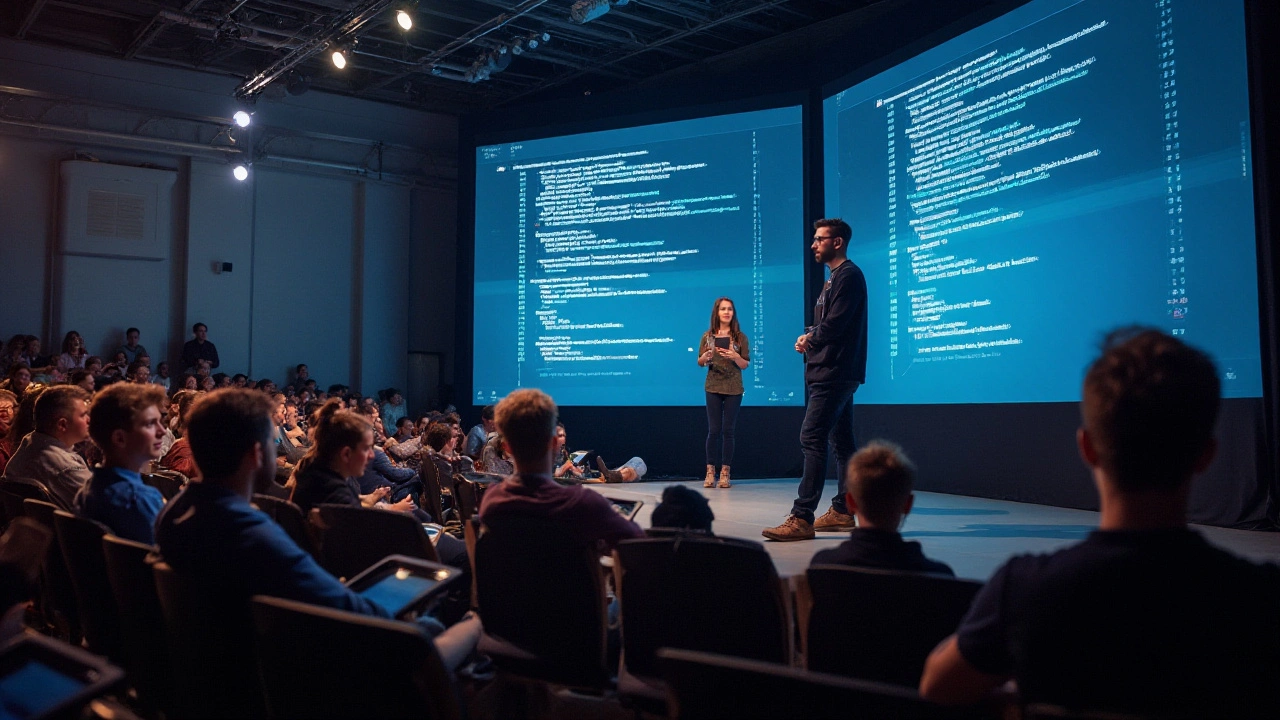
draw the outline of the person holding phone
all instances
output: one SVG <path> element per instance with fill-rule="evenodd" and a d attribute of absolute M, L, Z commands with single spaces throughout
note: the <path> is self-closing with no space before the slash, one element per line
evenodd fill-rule
<path fill-rule="evenodd" d="M 717 455 L 720 463 L 718 488 L 731 488 L 730 473 L 735 447 L 735 426 L 744 391 L 742 372 L 750 363 L 749 341 L 745 334 L 741 332 L 733 300 L 721 296 L 714 303 L 710 320 L 710 328 L 702 337 L 697 365 L 708 368 L 705 386 L 708 426 L 706 442 L 706 470 L 704 488 L 717 487 L 716 473 Z"/>

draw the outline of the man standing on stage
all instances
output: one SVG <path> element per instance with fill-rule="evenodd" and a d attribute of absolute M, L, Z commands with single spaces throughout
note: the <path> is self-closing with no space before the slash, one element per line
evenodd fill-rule
<path fill-rule="evenodd" d="M 821 219 L 814 223 L 815 232 L 811 246 L 815 261 L 827 265 L 831 273 L 815 305 L 813 326 L 796 340 L 795 350 L 805 355 L 808 400 L 800 437 L 804 457 L 803 474 L 792 511 L 780 526 L 765 529 L 762 534 L 769 539 L 785 541 L 814 539 L 815 532 L 848 532 L 855 528 L 856 520 L 847 510 L 844 494 L 846 468 L 855 448 L 853 429 L 853 394 L 864 381 L 867 351 L 867 289 L 863 273 L 847 256 L 851 227 L 841 219 Z M 821 499 L 826 479 L 828 444 L 834 449 L 837 463 L 837 490 L 830 509 L 815 521 L 814 516 Z"/>

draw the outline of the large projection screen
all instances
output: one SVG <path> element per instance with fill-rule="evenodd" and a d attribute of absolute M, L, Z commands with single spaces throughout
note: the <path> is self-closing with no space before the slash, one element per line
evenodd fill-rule
<path fill-rule="evenodd" d="M 1034 0 L 998 18 L 825 98 L 823 105 L 825 210 L 848 220 L 855 231 L 850 255 L 867 276 L 870 308 L 868 378 L 857 400 L 879 404 L 1076 402 L 1084 369 L 1107 329 L 1133 324 L 1158 327 L 1210 352 L 1220 367 L 1225 397 L 1262 396 L 1253 184 L 1243 2 L 1235 0 Z"/>

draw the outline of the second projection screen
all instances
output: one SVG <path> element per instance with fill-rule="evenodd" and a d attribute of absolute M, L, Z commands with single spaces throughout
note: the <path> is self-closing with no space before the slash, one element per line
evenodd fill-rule
<path fill-rule="evenodd" d="M 803 211 L 802 112 L 797 106 L 477 147 L 476 170 L 473 403 L 490 404 L 518 386 L 543 388 L 562 406 L 702 406 L 706 370 L 696 365 L 699 341 L 709 327 L 713 303 L 722 295 L 734 300 L 741 329 L 749 339 L 751 364 L 743 371 L 744 405 L 803 405 L 802 367 L 791 345 L 803 329 L 803 267 L 806 237 Z"/>

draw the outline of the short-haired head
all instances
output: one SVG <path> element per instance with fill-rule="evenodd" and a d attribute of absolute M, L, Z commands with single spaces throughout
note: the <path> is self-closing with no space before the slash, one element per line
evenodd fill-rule
<path fill-rule="evenodd" d="M 496 405 L 486 405 L 481 411 L 481 419 L 491 421 L 495 419 Z"/>
<path fill-rule="evenodd" d="M 59 419 L 70 418 L 77 409 L 83 409 L 91 397 L 89 393 L 77 385 L 53 385 L 41 394 L 34 407 L 35 430 L 50 435 L 55 434 Z"/>
<path fill-rule="evenodd" d="M 499 431 L 502 435 L 513 459 L 520 464 L 535 464 L 547 455 L 554 435 L 558 412 L 556 405 L 550 396 L 538 389 L 519 389 L 512 392 L 496 405 L 493 416 Z"/>
<path fill-rule="evenodd" d="M 168 402 L 164 390 L 158 385 L 148 384 L 114 383 L 95 394 L 90 410 L 89 423 L 90 436 L 99 447 L 105 449 L 110 447 L 112 434 L 117 430 L 131 431 L 136 419 L 149 408 L 155 406 L 162 414 L 167 408 Z"/>
<path fill-rule="evenodd" d="M 453 433 L 452 426 L 446 423 L 440 422 L 432 422 L 426 429 L 424 442 L 432 449 L 438 452 L 442 450 L 453 437 Z"/>
<path fill-rule="evenodd" d="M 1221 385 L 1215 364 L 1208 355 L 1159 330 L 1135 327 L 1116 330 L 1105 338 L 1101 355 L 1088 368 L 1083 386 L 1081 407 L 1084 431 L 1097 455 L 1097 463 L 1120 491 L 1173 490 L 1180 488 L 1211 456 L 1214 446 L 1214 430 L 1219 410 Z"/>
<path fill-rule="evenodd" d="M 850 458 L 846 474 L 846 492 L 856 505 L 860 513 L 877 526 L 892 528 L 899 523 L 912 493 L 916 468 L 898 445 L 882 440 L 871 440 Z"/>
<path fill-rule="evenodd" d="M 707 500 L 702 494 L 684 485 L 670 485 L 664 489 L 661 501 L 654 509 L 651 515 L 651 527 L 668 528 L 711 532 L 714 515 Z"/>
<path fill-rule="evenodd" d="M 846 248 L 852 236 L 852 230 L 849 224 L 842 219 L 838 218 L 825 218 L 814 221 L 813 226 L 815 231 L 823 228 L 827 229 L 832 237 L 842 238 L 845 242 Z"/>
<path fill-rule="evenodd" d="M 242 388 L 224 388 L 200 396 L 191 408 L 187 421 L 187 437 L 194 460 L 205 481 L 215 481 L 234 476 L 240 468 L 244 456 L 259 443 L 264 447 L 273 443 L 274 426 L 271 420 L 272 402 L 270 396 Z"/>
<path fill-rule="evenodd" d="M 192 332 L 197 333 L 202 330 L 207 330 L 207 325 L 201 322 L 196 322 L 192 327 Z"/>

